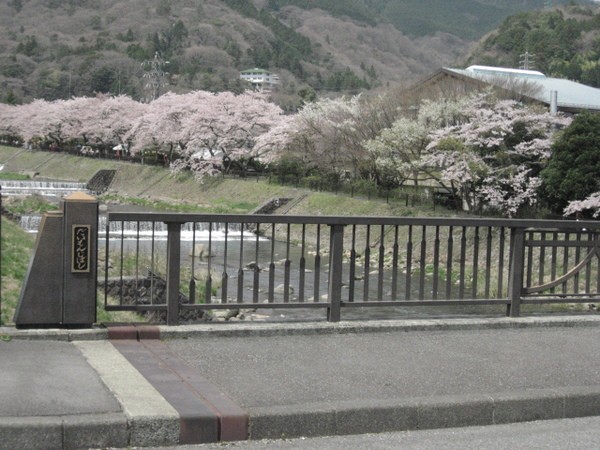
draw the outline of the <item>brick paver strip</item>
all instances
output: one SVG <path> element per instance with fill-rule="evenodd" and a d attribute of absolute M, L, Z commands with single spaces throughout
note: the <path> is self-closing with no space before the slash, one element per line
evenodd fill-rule
<path fill-rule="evenodd" d="M 160 329 L 156 326 L 152 326 L 143 324 L 139 325 L 133 324 L 105 324 L 108 331 L 108 336 L 109 340 L 131 340 L 154 339 L 160 339 Z"/>
<path fill-rule="evenodd" d="M 108 337 L 110 341 L 119 340 L 138 340 L 138 331 L 135 326 L 131 325 L 123 326 L 119 325 L 117 326 L 107 326 L 108 332 Z"/>
<path fill-rule="evenodd" d="M 213 407 L 216 412 L 219 419 L 220 429 L 220 440 L 225 441 L 246 440 L 248 436 L 249 417 L 248 413 L 226 395 L 223 391 L 207 380 L 197 370 L 186 365 L 184 361 L 170 350 L 165 344 L 155 340 L 156 341 L 143 341 L 143 344 L 148 348 L 163 362 L 180 376 L 189 386 L 193 390 L 203 397 L 205 401 Z"/>
<path fill-rule="evenodd" d="M 180 434 L 180 444 L 190 444 L 247 439 L 249 418 L 247 413 L 215 386 L 210 383 L 195 369 L 189 367 L 163 343 L 155 339 L 136 341 L 138 340 L 117 339 L 110 341 L 127 359 L 135 367 L 180 414 L 181 429 Z"/>

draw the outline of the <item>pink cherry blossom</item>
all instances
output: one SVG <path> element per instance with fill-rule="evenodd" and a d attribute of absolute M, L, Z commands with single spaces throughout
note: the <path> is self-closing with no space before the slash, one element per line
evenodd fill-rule
<path fill-rule="evenodd" d="M 563 213 L 564 216 L 568 216 L 577 215 L 577 213 L 583 213 L 587 211 L 592 212 L 593 217 L 596 218 L 600 217 L 600 191 L 592 194 L 583 200 L 571 201 L 564 210 Z"/>

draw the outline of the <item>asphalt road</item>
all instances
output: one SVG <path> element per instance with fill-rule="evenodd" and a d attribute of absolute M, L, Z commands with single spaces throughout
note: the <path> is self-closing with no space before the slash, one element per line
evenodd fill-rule
<path fill-rule="evenodd" d="M 597 347 L 600 337 L 600 328 L 569 328 L 565 327 L 505 330 L 462 330 L 439 332 L 389 332 L 268 337 L 250 336 L 242 338 L 213 337 L 167 340 L 167 345 L 191 366 L 198 368 L 209 381 L 220 387 L 240 405 L 249 409 L 269 407 L 345 402 L 436 397 L 517 392 L 534 389 L 556 389 L 569 386 L 591 386 L 600 384 L 600 359 Z"/>

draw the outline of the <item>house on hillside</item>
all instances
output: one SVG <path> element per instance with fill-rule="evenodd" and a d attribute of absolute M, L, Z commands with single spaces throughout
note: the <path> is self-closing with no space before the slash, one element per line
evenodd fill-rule
<path fill-rule="evenodd" d="M 258 68 L 251 69 L 245 70 L 240 73 L 240 78 L 248 82 L 252 85 L 254 90 L 259 91 L 270 91 L 280 84 L 280 79 L 278 75 L 270 72 L 266 70 Z"/>
<path fill-rule="evenodd" d="M 463 94 L 491 86 L 502 92 L 508 97 L 523 101 L 547 105 L 552 112 L 560 111 L 568 113 L 576 113 L 584 111 L 600 112 L 600 90 L 580 83 L 564 79 L 548 77 L 539 71 L 514 69 L 475 65 L 463 69 L 442 68 L 412 87 L 409 91 L 430 97 L 449 97 Z"/>

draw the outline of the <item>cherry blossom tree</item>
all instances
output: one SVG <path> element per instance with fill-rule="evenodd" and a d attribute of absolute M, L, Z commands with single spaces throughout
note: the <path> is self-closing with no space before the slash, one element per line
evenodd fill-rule
<path fill-rule="evenodd" d="M 50 141 L 60 145 L 68 141 L 80 142 L 85 145 L 91 143 L 99 143 L 108 146 L 123 142 L 123 138 L 127 130 L 132 126 L 133 120 L 143 115 L 145 105 L 135 101 L 125 96 L 113 97 L 106 95 L 102 95 L 95 97 L 79 97 L 68 100 L 60 100 L 49 102 L 42 100 L 36 100 L 28 104 L 15 106 L 10 109 L 6 108 L 0 109 L 0 116 L 3 130 L 22 137 L 26 143 L 35 140 Z"/>
<path fill-rule="evenodd" d="M 56 127 L 60 131 L 60 135 L 63 140 L 80 141 L 84 144 L 87 144 L 90 136 L 89 130 L 89 126 L 94 123 L 97 110 L 102 100 L 96 97 L 77 97 L 66 101 L 59 101 L 53 102 L 55 107 L 54 109 L 55 115 L 50 123 L 52 127 Z"/>
<path fill-rule="evenodd" d="M 44 140 L 48 139 L 57 142 L 61 142 L 61 137 L 60 122 L 57 118 L 60 108 L 64 101 L 56 102 L 50 102 L 43 100 L 36 100 L 27 104 L 15 106 L 12 116 L 8 118 L 2 116 L 2 122 L 7 122 L 11 123 L 11 128 L 26 142 L 30 142 L 34 140 Z"/>
<path fill-rule="evenodd" d="M 137 120 L 145 114 L 148 108 L 147 104 L 135 101 L 129 97 L 124 95 L 116 96 L 102 95 L 97 97 L 99 101 L 92 111 L 87 111 L 90 115 L 88 120 L 83 123 L 81 133 L 87 137 L 89 141 L 93 141 L 107 147 L 112 147 L 119 144 L 128 148 L 126 137 Z"/>
<path fill-rule="evenodd" d="M 175 171 L 187 166 L 200 177 L 223 171 L 228 171 L 236 165 L 243 173 L 253 161 L 266 157 L 267 153 L 274 150 L 276 146 L 266 146 L 264 140 L 256 142 L 260 136 L 271 131 L 279 130 L 281 139 L 284 125 L 289 120 L 278 106 L 267 101 L 262 94 L 254 93 L 235 94 L 228 92 L 213 94 L 198 91 L 195 95 L 195 108 L 183 116 L 181 124 L 182 134 L 185 138 L 185 144 L 180 146 L 180 158 L 174 166 Z"/>
<path fill-rule="evenodd" d="M 143 112 L 133 123 L 129 130 L 125 133 L 124 138 L 132 143 L 131 150 L 134 154 L 139 153 L 143 155 L 147 150 L 164 151 L 169 160 L 173 160 L 174 152 L 179 148 L 184 149 L 190 139 L 186 135 L 187 130 L 183 123 L 185 118 L 195 113 L 199 105 L 192 94 L 179 95 L 172 93 L 168 93 L 151 102 Z"/>
<path fill-rule="evenodd" d="M 257 159 L 266 164 L 276 163 L 288 148 L 292 141 L 294 136 L 297 131 L 296 123 L 293 116 L 288 115 L 280 116 L 280 123 L 273 127 L 268 131 L 259 135 L 256 139 L 251 153 L 252 157 Z"/>
<path fill-rule="evenodd" d="M 340 175 L 346 172 L 357 173 L 362 164 L 369 161 L 369 154 L 364 146 L 365 142 L 376 137 L 382 128 L 390 126 L 394 119 L 394 113 L 390 112 L 391 108 L 383 103 L 381 99 L 366 101 L 360 96 L 331 99 L 324 98 L 314 103 L 309 103 L 297 114 L 294 125 L 297 131 L 294 136 L 291 155 L 305 162 L 307 166 L 316 168 L 322 172 Z M 378 110 L 378 105 L 386 106 Z"/>
<path fill-rule="evenodd" d="M 19 130 L 16 124 L 16 117 L 18 114 L 18 106 L 2 103 L 0 103 L 0 136 L 4 139 L 9 139 L 13 140 L 19 137 Z"/>
<path fill-rule="evenodd" d="M 557 129 L 567 126 L 571 119 L 562 115 L 553 115 L 545 111 L 523 105 L 513 100 L 496 100 L 489 92 L 473 96 L 464 113 L 467 120 L 456 125 L 441 128 L 430 135 L 431 140 L 421 160 L 422 166 L 443 185 L 459 193 L 466 207 L 472 210 L 484 204 L 500 211 L 510 217 L 514 216 L 524 205 L 534 205 L 537 201 L 536 191 L 540 184 L 539 173 L 550 157 L 552 140 Z"/>
<path fill-rule="evenodd" d="M 600 217 L 600 191 L 593 193 L 584 200 L 579 200 L 571 201 L 565 208 L 563 212 L 564 216 L 581 215 L 591 213 L 592 217 L 596 218 Z"/>

